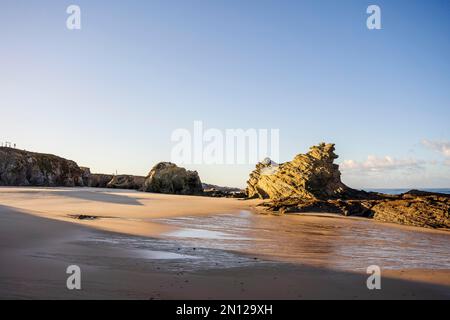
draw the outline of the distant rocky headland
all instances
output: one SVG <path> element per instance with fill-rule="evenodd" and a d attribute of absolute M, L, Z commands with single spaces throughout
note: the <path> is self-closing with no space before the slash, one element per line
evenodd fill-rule
<path fill-rule="evenodd" d="M 222 187 L 202 183 L 197 171 L 190 171 L 169 162 L 160 162 L 153 167 L 147 176 L 117 175 L 91 173 L 89 168 L 78 166 L 76 162 L 53 155 L 32 152 L 5 147 L 0 147 L 0 186 L 88 187 L 130 189 L 148 192 L 218 197 L 257 198 L 266 200 L 260 205 L 266 213 L 281 214 L 308 212 L 323 212 L 371 218 L 380 221 L 430 228 L 450 229 L 450 195 L 412 190 L 399 195 L 392 195 L 362 191 L 350 188 L 342 182 L 339 166 L 333 162 L 337 157 L 334 145 L 322 143 L 309 149 L 308 153 L 298 155 L 291 161 L 279 165 L 268 159 L 256 165 L 255 169 L 250 175 L 245 192 L 236 188 Z"/>
<path fill-rule="evenodd" d="M 87 183 L 83 178 L 87 178 L 85 170 L 79 167 L 76 162 L 59 157 L 54 155 L 37 153 L 19 150 L 7 147 L 0 147 L 0 185 L 5 186 L 62 186 L 66 187 L 83 186 Z"/>
<path fill-rule="evenodd" d="M 176 194 L 233 197 L 246 197 L 242 190 L 231 188 L 214 186 L 202 183 L 197 172 L 187 170 L 169 162 L 160 162 L 154 166 L 146 177 L 142 176 L 105 174 L 91 173 L 90 168 L 78 166 L 76 162 L 53 155 L 33 152 L 7 147 L 0 147 L 0 186 L 32 186 L 55 187 L 86 187 L 131 189 L 150 192 Z"/>

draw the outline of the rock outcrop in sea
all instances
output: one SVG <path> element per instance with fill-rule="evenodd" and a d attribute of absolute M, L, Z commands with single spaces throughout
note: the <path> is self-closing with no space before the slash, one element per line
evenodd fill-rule
<path fill-rule="evenodd" d="M 169 162 L 160 162 L 152 168 L 145 180 L 142 190 L 148 192 L 191 195 L 201 195 L 203 192 L 202 184 L 197 171 L 190 171 Z"/>
<path fill-rule="evenodd" d="M 380 201 L 371 208 L 375 220 L 396 223 L 421 227 L 440 228 L 450 228 L 450 195 L 420 191 L 416 190 L 411 190 L 389 201 Z"/>
<path fill-rule="evenodd" d="M 54 155 L 37 153 L 10 148 L 0 147 L 0 185 L 5 186 L 62 186 L 67 187 L 80 186 L 84 186 L 83 176 L 84 172 L 74 161 L 68 160 Z"/>
<path fill-rule="evenodd" d="M 258 197 L 264 199 L 272 199 L 292 197 L 306 199 L 319 199 L 340 198 L 351 190 L 341 182 L 340 176 L 341 176 L 338 165 L 333 163 L 338 156 L 334 153 L 334 144 L 327 144 L 323 143 L 319 145 L 311 147 L 309 152 L 305 154 L 299 154 L 291 161 L 279 165 L 268 159 L 256 165 L 256 169 L 251 173 L 248 181 L 247 194 L 250 198 Z"/>
<path fill-rule="evenodd" d="M 317 212 L 335 213 L 350 216 L 361 216 L 375 219 L 375 220 L 429 228 L 450 228 L 450 195 L 417 191 L 413 190 L 400 195 L 392 195 L 356 190 L 349 187 L 342 183 L 340 176 L 339 166 L 333 162 L 338 157 L 334 152 L 334 144 L 321 144 L 311 147 L 309 153 L 297 155 L 292 161 L 278 165 L 267 159 L 263 162 L 258 164 L 248 180 L 247 195 L 250 198 L 270 199 L 261 204 L 267 211 L 282 213 Z"/>

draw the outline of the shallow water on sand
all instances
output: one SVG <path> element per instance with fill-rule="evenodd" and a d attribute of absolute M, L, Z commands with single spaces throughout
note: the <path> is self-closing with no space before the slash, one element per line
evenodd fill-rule
<path fill-rule="evenodd" d="M 364 270 L 370 265 L 377 265 L 385 269 L 405 269 L 409 268 L 450 269 L 450 233 L 421 231 L 416 228 L 404 228 L 362 219 L 308 216 L 265 216 L 243 211 L 238 214 L 227 214 L 208 216 L 182 217 L 155 220 L 178 228 L 177 230 L 165 234 L 164 238 L 176 241 L 187 246 L 235 251 L 251 255 L 263 256 L 270 260 L 291 262 L 348 271 Z"/>

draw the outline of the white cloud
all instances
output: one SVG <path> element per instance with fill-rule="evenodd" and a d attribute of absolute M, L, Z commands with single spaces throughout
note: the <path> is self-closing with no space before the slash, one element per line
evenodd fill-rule
<path fill-rule="evenodd" d="M 340 168 L 345 171 L 350 170 L 372 171 L 375 172 L 402 169 L 416 169 L 420 168 L 424 161 L 413 159 L 397 159 L 390 156 L 379 157 L 371 155 L 364 161 L 346 160 L 340 164 Z"/>
<path fill-rule="evenodd" d="M 442 155 L 445 159 L 443 164 L 450 165 L 450 141 L 441 141 L 423 140 L 422 143 L 424 146 L 432 150 L 437 152 Z"/>

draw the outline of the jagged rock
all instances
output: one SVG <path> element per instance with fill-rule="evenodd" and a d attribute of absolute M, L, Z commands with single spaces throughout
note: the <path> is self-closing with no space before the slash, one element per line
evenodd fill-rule
<path fill-rule="evenodd" d="M 373 217 L 373 211 L 370 209 L 380 200 L 344 200 L 340 199 L 336 200 L 335 199 L 329 200 L 307 199 L 288 198 L 286 199 L 280 199 L 262 203 L 261 206 L 266 207 L 268 211 L 276 212 L 279 211 L 283 213 L 296 213 L 309 212 L 334 213 L 349 216 Z"/>
<path fill-rule="evenodd" d="M 374 219 L 380 221 L 397 223 L 421 227 L 440 228 L 450 228 L 450 195 L 444 194 L 424 192 L 412 190 L 395 199 L 388 201 L 381 201 L 372 207 Z"/>
<path fill-rule="evenodd" d="M 189 171 L 174 164 L 169 162 L 160 162 L 152 168 L 145 180 L 142 190 L 148 192 L 175 194 L 198 195 L 203 193 L 203 189 L 201 181 L 196 171 Z"/>
<path fill-rule="evenodd" d="M 307 154 L 299 154 L 291 161 L 278 165 L 268 159 L 258 164 L 255 169 L 250 175 L 248 182 L 247 193 L 248 197 L 253 198 L 258 197 L 264 199 L 268 198 L 273 199 L 292 197 L 306 199 L 321 199 L 338 198 L 342 196 L 356 191 L 349 188 L 342 183 L 340 177 L 340 173 L 338 165 L 332 162 L 338 157 L 334 152 L 334 144 L 328 144 L 322 143 L 317 146 L 313 146 Z"/>
<path fill-rule="evenodd" d="M 91 187 L 102 188 L 106 188 L 109 182 L 113 179 L 114 175 L 102 174 L 90 174 L 87 186 Z"/>
<path fill-rule="evenodd" d="M 318 212 L 323 213 L 334 213 L 349 216 L 358 216 L 370 218 L 379 221 L 402 224 L 406 225 L 431 228 L 450 228 L 450 195 L 433 193 L 418 194 L 411 191 L 401 195 L 390 195 L 374 194 L 372 198 L 363 200 L 361 199 L 352 200 L 334 199 L 327 200 L 309 199 L 289 198 L 272 200 L 261 204 L 268 212 L 277 212 L 285 214 L 290 213 L 314 213 Z"/>
<path fill-rule="evenodd" d="M 10 148 L 0 147 L 0 185 L 7 186 L 63 186 L 67 187 L 80 186 L 84 186 L 83 177 L 83 170 L 73 161 L 58 157 L 54 155 L 37 153 Z"/>
<path fill-rule="evenodd" d="M 125 175 L 115 175 L 107 185 L 107 188 L 131 189 L 139 190 L 143 187 L 145 179 L 146 178 L 141 176 Z"/>
<path fill-rule="evenodd" d="M 337 157 L 334 153 L 334 144 L 322 144 L 312 147 L 306 155 L 297 155 L 292 162 L 287 162 L 278 166 L 269 160 L 258 164 L 256 170 L 251 173 L 246 194 L 250 197 L 270 198 L 270 201 L 260 204 L 270 212 L 288 213 L 311 212 L 324 212 L 341 214 L 347 216 L 359 216 L 371 218 L 380 221 L 423 227 L 436 228 L 450 228 L 450 195 L 425 192 L 415 190 L 399 195 L 390 195 L 356 190 L 348 187 L 341 182 L 339 168 L 333 162 Z"/>

